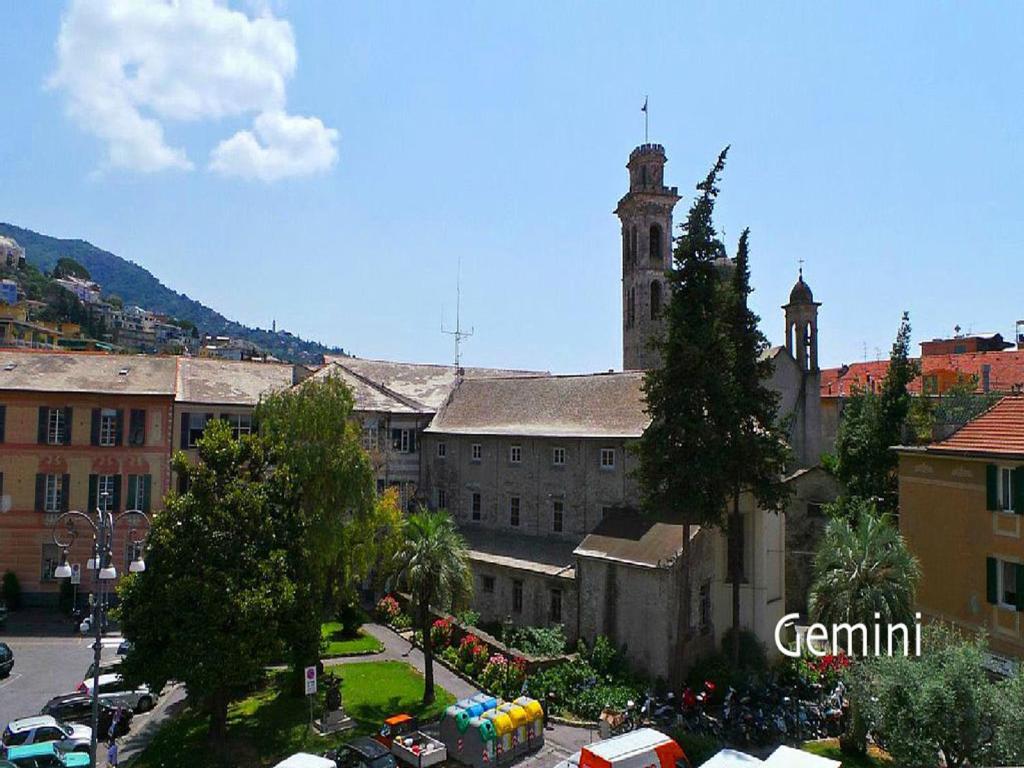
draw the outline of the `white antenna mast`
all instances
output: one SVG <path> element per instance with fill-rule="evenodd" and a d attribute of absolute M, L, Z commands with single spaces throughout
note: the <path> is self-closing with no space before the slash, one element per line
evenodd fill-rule
<path fill-rule="evenodd" d="M 442 320 L 441 328 L 441 332 L 453 336 L 455 341 L 455 367 L 457 370 L 461 368 L 461 344 L 462 340 L 473 336 L 474 329 L 471 327 L 469 331 L 463 331 L 461 327 L 461 255 L 458 260 L 457 285 L 457 304 L 456 325 L 454 330 L 446 329 Z"/>

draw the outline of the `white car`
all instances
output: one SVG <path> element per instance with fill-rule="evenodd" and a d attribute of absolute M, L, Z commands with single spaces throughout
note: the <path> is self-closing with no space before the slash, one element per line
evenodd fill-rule
<path fill-rule="evenodd" d="M 127 686 L 120 674 L 112 673 L 99 675 L 99 699 L 110 703 L 114 705 L 128 708 L 137 713 L 142 713 L 150 710 L 155 706 L 156 697 L 145 684 L 135 688 Z M 84 694 L 91 695 L 94 682 L 92 678 L 87 678 L 78 687 L 78 691 Z"/>
<path fill-rule="evenodd" d="M 277 764 L 274 768 L 337 768 L 337 764 L 333 761 L 329 759 L 306 753 L 298 753 Z"/>
<path fill-rule="evenodd" d="M 56 742 L 62 751 L 89 751 L 91 742 L 92 729 L 85 725 L 65 723 L 47 715 L 41 715 L 10 721 L 0 740 L 5 751 L 8 747 L 23 746 L 47 742 Z"/>

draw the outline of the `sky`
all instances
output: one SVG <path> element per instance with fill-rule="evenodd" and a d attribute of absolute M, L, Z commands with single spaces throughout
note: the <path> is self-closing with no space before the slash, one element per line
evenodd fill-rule
<path fill-rule="evenodd" d="M 571 372 L 621 367 L 620 226 L 612 211 L 627 187 L 626 159 L 645 136 L 641 104 L 649 97 L 650 138 L 667 148 L 666 182 L 679 187 L 678 224 L 719 150 L 731 146 L 716 214 L 730 241 L 751 227 L 753 305 L 772 344 L 784 339 L 781 312 L 800 265 L 819 302 L 820 363 L 832 366 L 887 354 L 903 310 L 910 312 L 916 342 L 963 330 L 1012 333 L 1024 312 L 1017 266 L 1024 248 L 1024 4 L 667 2 L 357 3 L 314 0 L 217 4 L 211 0 L 27 2 L 0 0 L 0 105 L 0 219 L 54 236 L 82 238 L 146 267 L 166 284 L 248 325 L 284 328 L 366 357 L 450 363 L 454 340 L 440 330 L 455 323 L 457 274 L 461 262 L 461 322 L 474 332 L 462 345 L 463 363 Z"/>

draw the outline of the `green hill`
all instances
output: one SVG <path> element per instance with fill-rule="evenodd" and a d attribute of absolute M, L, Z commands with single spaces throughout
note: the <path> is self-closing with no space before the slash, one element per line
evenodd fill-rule
<path fill-rule="evenodd" d="M 318 363 L 323 353 L 338 354 L 341 348 L 327 346 L 315 341 L 303 340 L 285 331 L 272 332 L 266 329 L 252 328 L 226 318 L 218 312 L 191 298 L 168 287 L 143 267 L 82 240 L 54 238 L 9 224 L 0 222 L 0 234 L 14 238 L 25 250 L 28 263 L 47 273 L 52 271 L 61 257 L 69 257 L 85 267 L 93 279 L 102 286 L 104 296 L 117 295 L 128 305 L 137 305 L 149 310 L 194 323 L 202 333 L 231 336 L 253 343 L 276 357 L 293 362 Z"/>

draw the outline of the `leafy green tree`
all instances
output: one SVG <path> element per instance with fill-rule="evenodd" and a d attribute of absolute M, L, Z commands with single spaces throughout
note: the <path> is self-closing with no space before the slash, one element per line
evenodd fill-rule
<path fill-rule="evenodd" d="M 288 573 L 296 589 L 293 611 L 284 624 L 283 637 L 289 648 L 297 687 L 301 684 L 302 669 L 318 662 L 321 625 L 339 606 L 335 598 L 345 593 L 358 569 L 353 568 L 354 549 L 349 543 L 372 517 L 375 497 L 374 476 L 366 452 L 362 449 L 359 428 L 352 418 L 353 400 L 348 387 L 337 378 L 309 379 L 302 386 L 268 396 L 256 408 L 255 423 L 274 469 L 271 475 L 272 494 L 287 551 Z"/>
<path fill-rule="evenodd" d="M 897 478 L 897 456 L 890 448 L 902 442 L 903 432 L 911 407 L 910 382 L 919 374 L 919 365 L 909 357 L 911 327 L 908 314 L 904 313 L 891 351 L 888 369 L 879 394 L 861 390 L 849 397 L 843 411 L 836 440 L 836 472 L 843 484 L 845 495 L 874 500 L 883 512 L 896 512 L 898 501 Z"/>
<path fill-rule="evenodd" d="M 992 763 L 1000 765 L 1024 765 L 1024 671 L 1018 670 L 1017 674 L 1011 678 L 1000 683 L 997 687 L 995 695 L 995 731 L 992 747 Z"/>
<path fill-rule="evenodd" d="M 964 639 L 948 627 L 935 625 L 924 628 L 921 657 L 882 656 L 857 664 L 852 694 L 858 698 L 877 740 L 892 756 L 896 764 L 924 768 L 943 766 L 957 768 L 961 766 L 1017 763 L 1024 754 L 1024 742 L 1012 742 L 1013 728 L 1019 729 L 1024 701 L 1007 702 L 1005 694 L 1020 691 L 1020 679 L 1002 684 L 993 683 L 983 666 L 985 638 Z M 1011 707 L 1008 711 L 1000 712 L 1000 705 Z"/>
<path fill-rule="evenodd" d="M 729 575 L 732 585 L 732 626 L 731 653 L 734 666 L 740 664 L 740 601 L 743 572 L 741 494 L 749 491 L 760 510 L 780 510 L 787 497 L 787 488 L 781 481 L 789 454 L 785 434 L 778 424 L 779 394 L 767 385 L 773 370 L 773 361 L 763 353 L 770 347 L 758 325 L 759 317 L 749 308 L 748 299 L 751 292 L 749 265 L 749 228 L 741 234 L 726 300 L 732 367 L 729 373 L 729 390 L 733 402 L 731 418 L 732 423 L 725 451 L 727 468 L 731 479 L 732 508 L 728 518 Z"/>
<path fill-rule="evenodd" d="M 431 608 L 442 608 L 448 610 L 455 605 L 468 599 L 472 591 L 472 578 L 465 541 L 448 513 L 444 510 L 434 511 L 423 510 L 412 514 L 405 520 L 405 540 L 396 557 L 396 583 L 411 594 L 415 615 L 414 620 L 422 635 L 425 670 L 424 704 L 432 703 L 435 697 L 434 682 Z"/>
<path fill-rule="evenodd" d="M 690 209 L 673 253 L 673 269 L 666 275 L 669 299 L 664 311 L 665 335 L 655 342 L 660 350 L 661 365 L 645 373 L 643 387 L 651 423 L 638 443 L 639 466 L 638 473 L 643 509 L 649 514 L 678 521 L 683 525 L 683 561 L 689 560 L 691 525 L 719 525 L 734 481 L 727 459 L 727 445 L 733 410 L 729 389 L 723 385 L 723 372 L 732 369 L 732 350 L 727 319 L 722 312 L 720 262 L 726 252 L 713 224 L 714 205 L 719 191 L 717 184 L 729 149 L 724 149 L 698 190 L 699 194 Z M 681 653 L 690 636 L 691 592 L 689 568 L 684 568 L 678 639 Z"/>
<path fill-rule="evenodd" d="M 873 626 L 877 612 L 881 624 L 905 623 L 909 626 L 914 622 L 914 600 L 921 573 L 917 558 L 907 549 L 904 539 L 888 518 L 879 515 L 871 503 L 857 499 L 847 511 L 848 516 L 833 516 L 827 526 L 815 558 L 814 573 L 809 602 L 810 614 L 814 620 L 829 625 L 844 623 L 864 623 Z"/>
<path fill-rule="evenodd" d="M 209 714 L 209 736 L 215 744 L 224 740 L 228 703 L 261 678 L 277 644 L 282 614 L 288 613 L 295 590 L 287 575 L 286 560 L 265 485 L 266 460 L 259 441 L 254 436 L 233 441 L 229 426 L 221 421 L 211 422 L 198 444 L 199 462 L 193 466 L 181 452 L 174 457 L 174 470 L 188 478 L 188 492 L 169 496 L 165 510 L 154 517 L 147 542 L 145 573 L 128 575 L 121 583 L 119 616 L 124 635 L 134 646 L 121 668 L 127 679 L 145 682 L 158 691 L 171 679 L 183 682 L 190 700 Z"/>
<path fill-rule="evenodd" d="M 65 278 L 72 277 L 87 280 L 91 280 L 91 276 L 88 270 L 81 264 L 75 260 L 69 257 L 61 257 L 57 261 L 52 273 L 54 278 Z"/>

